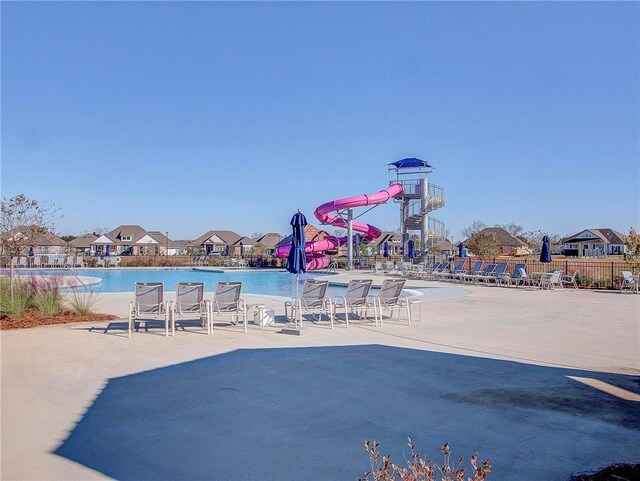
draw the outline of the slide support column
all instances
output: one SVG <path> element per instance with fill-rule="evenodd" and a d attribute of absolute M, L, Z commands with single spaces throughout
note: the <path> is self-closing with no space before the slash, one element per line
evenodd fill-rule
<path fill-rule="evenodd" d="M 353 210 L 348 208 L 347 213 L 347 227 L 348 225 L 347 234 L 348 239 L 347 242 L 348 255 L 347 258 L 347 270 L 351 271 L 353 268 Z"/>

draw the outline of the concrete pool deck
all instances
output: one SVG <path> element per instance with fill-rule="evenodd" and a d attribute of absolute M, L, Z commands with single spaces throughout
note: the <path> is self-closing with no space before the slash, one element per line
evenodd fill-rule
<path fill-rule="evenodd" d="M 494 470 L 489 480 L 532 479 L 566 479 L 571 472 L 594 469 L 613 461 L 638 461 L 640 433 L 637 420 L 640 366 L 640 296 L 615 292 L 560 290 L 549 291 L 464 285 L 468 295 L 444 300 L 426 294 L 421 308 L 422 320 L 411 327 L 393 320 L 381 328 L 355 321 L 348 330 L 341 323 L 332 331 L 325 323 L 309 326 L 301 337 L 277 334 L 282 325 L 259 328 L 250 324 L 249 334 L 221 326 L 211 337 L 202 331 L 179 332 L 167 339 L 158 330 L 136 333 L 129 340 L 121 330 L 102 331 L 109 323 L 77 324 L 1 332 L 1 480 L 163 479 L 242 479 L 297 479 L 304 468 L 306 479 L 352 479 L 363 474 L 368 464 L 360 437 L 371 434 L 401 461 L 403 436 L 417 437 L 420 450 L 437 459 L 437 446 L 450 440 L 457 455 L 469 455 L 474 449 L 491 458 Z M 125 317 L 132 294 L 100 294 L 98 310 Z M 282 302 L 269 297 L 245 296 L 249 303 L 263 303 L 283 316 Z M 135 446 L 147 438 L 159 451 L 144 457 Z M 175 456 L 162 443 L 194 443 Z M 318 443 L 326 446 L 324 464 L 308 451 Z M 425 282 L 410 288 L 447 289 L 445 284 Z M 630 400 L 619 397 L 614 387 L 631 394 Z M 531 476 L 530 456 L 539 459 Z M 175 397 L 185 391 L 196 399 Z M 208 414 L 220 421 L 209 425 Z M 429 414 L 433 421 L 419 425 Z M 182 385 L 190 378 L 198 385 Z"/>

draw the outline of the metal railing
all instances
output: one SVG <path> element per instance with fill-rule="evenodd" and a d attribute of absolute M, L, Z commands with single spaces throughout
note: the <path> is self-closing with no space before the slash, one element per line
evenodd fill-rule
<path fill-rule="evenodd" d="M 561 270 L 563 274 L 571 276 L 577 270 L 576 280 L 579 287 L 584 288 L 619 289 L 622 281 L 622 271 L 631 271 L 635 273 L 640 269 L 632 267 L 629 263 L 622 261 L 588 261 L 577 259 L 563 259 L 555 260 L 549 263 L 543 263 L 534 259 L 512 259 L 495 258 L 491 259 L 484 259 L 485 263 L 491 262 L 496 263 L 504 262 L 508 264 L 507 271 L 512 272 L 516 264 L 525 263 L 527 273 L 542 272 L 549 272 L 556 269 Z M 483 260 L 479 258 L 467 257 L 465 261 L 465 269 L 470 269 L 476 261 Z"/>

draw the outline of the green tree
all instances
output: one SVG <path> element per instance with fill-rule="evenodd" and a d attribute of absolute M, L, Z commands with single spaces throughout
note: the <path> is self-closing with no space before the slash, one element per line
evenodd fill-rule
<path fill-rule="evenodd" d="M 633 270 L 640 266 L 640 236 L 633 227 L 631 227 L 626 237 L 625 243 L 627 250 L 624 261 L 629 264 Z"/>
<path fill-rule="evenodd" d="M 60 236 L 60 238 L 66 242 L 70 242 L 70 241 L 75 239 L 78 237 L 76 236 L 70 235 L 66 235 L 64 236 Z"/>
<path fill-rule="evenodd" d="M 479 233 L 469 239 L 466 245 L 471 252 L 484 259 L 496 257 L 501 253 L 501 246 L 499 238 L 493 234 Z"/>

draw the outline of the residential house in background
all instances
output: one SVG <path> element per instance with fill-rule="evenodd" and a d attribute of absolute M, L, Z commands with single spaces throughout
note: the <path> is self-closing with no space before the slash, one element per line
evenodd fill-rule
<path fill-rule="evenodd" d="M 627 252 L 625 235 L 613 229 L 607 228 L 602 229 L 586 229 L 561 240 L 564 245 L 563 254 L 568 256 L 581 257 L 595 257 L 613 255 L 622 255 Z"/>
<path fill-rule="evenodd" d="M 88 233 L 74 239 L 68 242 L 70 248 L 74 251 L 73 254 L 80 255 L 91 255 L 92 248 L 92 244 L 99 236 L 96 234 Z"/>
<path fill-rule="evenodd" d="M 69 249 L 68 243 L 50 231 L 41 231 L 37 228 L 24 228 L 22 233 L 19 228 L 15 228 L 11 233 L 5 234 L 9 237 L 3 240 L 3 244 L 9 245 L 24 246 L 23 252 L 12 252 L 10 255 L 28 255 L 31 250 L 34 255 L 61 254 L 66 254 Z M 0 248 L 0 255 L 9 255 L 9 252 L 6 253 Z"/>
<path fill-rule="evenodd" d="M 226 230 L 210 230 L 188 244 L 188 248 L 189 254 L 194 255 L 202 254 L 209 255 L 213 253 L 218 253 L 224 255 L 228 246 L 230 255 L 234 253 L 237 246 L 241 249 L 239 242 L 243 237 L 235 232 Z"/>
<path fill-rule="evenodd" d="M 459 250 L 457 246 L 456 246 L 448 240 L 446 240 L 434 246 L 429 249 L 429 255 L 444 256 L 448 257 L 453 256 L 457 256 Z"/>
<path fill-rule="evenodd" d="M 175 255 L 179 253 L 180 249 L 176 244 L 159 231 L 147 231 L 139 225 L 122 225 L 109 232 L 101 235 L 91 243 L 92 251 L 97 255 L 105 255 L 108 247 L 110 255 Z"/>
<path fill-rule="evenodd" d="M 164 250 L 163 255 L 186 255 L 187 250 L 187 246 L 189 241 L 176 241 L 169 239 L 166 235 L 159 231 L 149 231 L 148 234 L 151 238 L 159 242 L 159 250 Z"/>
<path fill-rule="evenodd" d="M 311 224 L 307 224 L 304 228 L 305 234 L 305 242 L 308 243 L 322 240 L 331 235 L 327 231 L 319 229 Z M 287 236 L 282 238 L 275 246 L 276 250 L 279 245 L 290 244 L 292 240 L 292 235 L 290 234 Z"/>
<path fill-rule="evenodd" d="M 372 240 L 369 245 L 373 250 L 375 255 L 380 256 L 384 255 L 384 244 L 387 243 L 389 255 L 392 256 L 397 256 L 401 255 L 401 234 L 390 231 L 383 231 L 381 235 L 376 239 Z"/>
<path fill-rule="evenodd" d="M 505 255 L 518 256 L 531 254 L 531 248 L 523 241 L 514 236 L 501 227 L 488 227 L 483 229 L 476 234 L 463 241 L 464 245 L 467 246 L 472 241 L 475 236 L 483 234 L 494 235 L 498 240 L 500 245 L 501 255 Z"/>
<path fill-rule="evenodd" d="M 46 232 L 34 235 L 32 248 L 33 246 L 34 255 L 61 254 L 66 254 L 69 250 L 68 243 L 50 231 L 46 231 Z"/>
<path fill-rule="evenodd" d="M 235 255 L 239 255 L 243 256 L 252 254 L 255 243 L 254 239 L 249 237 L 243 236 L 233 244 L 231 251 Z"/>
<path fill-rule="evenodd" d="M 276 233 L 268 233 L 254 239 L 254 252 L 259 253 L 257 254 L 275 255 L 276 245 L 285 237 L 280 234 Z"/>

